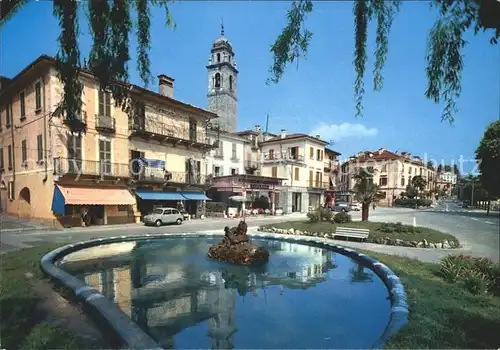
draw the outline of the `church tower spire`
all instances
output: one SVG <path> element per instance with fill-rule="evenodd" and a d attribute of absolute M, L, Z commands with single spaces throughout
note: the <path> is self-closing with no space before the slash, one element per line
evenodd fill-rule
<path fill-rule="evenodd" d="M 221 21 L 221 28 L 220 37 L 213 42 L 207 67 L 208 83 L 207 99 L 208 101 L 208 109 L 219 116 L 214 122 L 219 124 L 221 129 L 230 132 L 235 132 L 237 128 L 237 83 L 238 71 L 236 66 L 235 55 L 231 43 L 227 40 L 223 21 Z"/>

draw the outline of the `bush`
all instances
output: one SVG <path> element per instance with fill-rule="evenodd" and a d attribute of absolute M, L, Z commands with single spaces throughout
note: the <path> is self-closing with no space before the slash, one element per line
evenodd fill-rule
<path fill-rule="evenodd" d="M 343 223 L 347 223 L 352 221 L 351 215 L 348 214 L 343 212 L 338 212 L 340 213 L 335 214 L 334 218 L 334 222 L 342 224 Z"/>
<path fill-rule="evenodd" d="M 320 216 L 321 220 L 330 221 L 331 221 L 333 216 L 333 212 L 328 208 L 319 208 Z"/>
<path fill-rule="evenodd" d="M 207 201 L 206 206 L 206 211 L 210 213 L 219 212 L 225 212 L 228 206 L 226 203 L 222 202 L 217 202 Z"/>
<path fill-rule="evenodd" d="M 321 218 L 319 210 L 315 210 L 307 213 L 307 216 L 309 220 L 309 222 L 316 222 L 320 221 Z"/>
<path fill-rule="evenodd" d="M 462 255 L 452 255 L 442 258 L 438 274 L 449 283 L 461 282 L 468 291 L 474 294 L 483 294 L 489 291 L 496 295 L 500 294 L 500 263 L 495 263 L 491 260 L 486 258 L 474 258 L 470 256 Z"/>
<path fill-rule="evenodd" d="M 399 222 L 397 223 L 382 223 L 379 228 L 378 230 L 382 232 L 391 233 L 395 232 L 402 233 L 417 233 L 422 231 L 417 227 L 414 227 L 409 225 L 405 225 Z"/>

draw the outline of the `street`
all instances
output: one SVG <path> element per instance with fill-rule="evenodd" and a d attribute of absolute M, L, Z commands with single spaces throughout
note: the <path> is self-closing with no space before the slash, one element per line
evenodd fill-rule
<path fill-rule="evenodd" d="M 418 226 L 425 226 L 452 234 L 460 240 L 464 248 L 461 252 L 478 256 L 488 257 L 494 260 L 499 260 L 499 218 L 498 213 L 491 213 L 489 217 L 483 212 L 465 210 L 452 202 L 445 202 L 434 208 L 419 210 L 404 208 L 393 208 L 377 207 L 375 211 L 370 210 L 370 221 L 383 221 L 400 222 L 411 225 L 415 219 Z M 106 226 L 95 226 L 84 228 L 76 228 L 57 230 L 40 230 L 41 226 L 26 224 L 26 230 L 22 230 L 23 223 L 11 218 L 2 217 L 1 247 L 0 252 L 3 253 L 14 250 L 26 248 L 46 243 L 53 243 L 72 242 L 101 237 L 109 237 L 113 236 L 187 232 L 191 233 L 205 231 L 218 231 L 222 232 L 225 226 L 236 226 L 239 219 L 218 219 L 196 220 L 185 222 L 181 225 L 165 226 L 159 228 L 133 224 Z M 261 225 L 280 222 L 306 219 L 306 214 L 293 214 L 277 217 L 248 217 L 247 221 L 249 228 L 255 228 Z M 396 247 L 381 246 L 377 251 L 381 251 L 391 253 Z M 353 220 L 360 220 L 360 212 L 351 212 Z M 355 247 L 370 249 L 369 247 L 354 243 Z"/>

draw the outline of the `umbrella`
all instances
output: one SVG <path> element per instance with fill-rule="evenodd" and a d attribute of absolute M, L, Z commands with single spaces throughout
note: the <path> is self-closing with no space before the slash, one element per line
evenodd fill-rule
<path fill-rule="evenodd" d="M 238 202 L 243 202 L 248 200 L 245 197 L 241 196 L 232 196 L 228 198 L 230 199 L 230 200 Z"/>

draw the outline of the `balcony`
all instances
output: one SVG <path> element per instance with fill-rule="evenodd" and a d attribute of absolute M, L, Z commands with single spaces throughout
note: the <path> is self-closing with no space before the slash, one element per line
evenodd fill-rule
<path fill-rule="evenodd" d="M 183 145 L 198 148 L 204 150 L 208 150 L 217 148 L 218 140 L 211 144 L 205 132 L 201 132 L 197 129 L 191 129 L 188 124 L 181 121 L 172 121 L 168 123 L 147 119 L 146 120 L 141 116 L 135 116 L 131 122 L 130 127 L 131 131 L 129 137 L 138 137 L 147 140 L 151 139 L 176 146 L 177 145 Z"/>
<path fill-rule="evenodd" d="M 219 159 L 224 159 L 224 156 L 222 152 L 215 152 L 214 157 L 214 158 Z"/>
<path fill-rule="evenodd" d="M 116 119 L 109 116 L 102 116 L 96 115 L 95 124 L 95 128 L 97 131 L 106 132 L 115 132 L 116 130 Z"/>
<path fill-rule="evenodd" d="M 325 171 L 332 172 L 338 172 L 339 170 L 339 162 L 336 160 L 331 160 L 329 159 L 324 161 L 324 167 Z"/>
<path fill-rule="evenodd" d="M 59 158 L 54 158 L 54 174 L 60 176 L 70 175 L 71 176 L 96 176 L 103 177 L 126 178 L 130 177 L 130 171 L 129 164 L 125 163 L 116 163 L 108 161 L 94 161 L 57 157 Z"/>
<path fill-rule="evenodd" d="M 87 112 L 82 110 L 80 115 L 76 117 L 76 120 L 80 122 L 83 125 L 87 125 L 88 123 Z M 67 124 L 69 122 L 65 119 L 63 119 L 63 123 Z M 7 128 L 10 126 L 8 123 Z"/>
<path fill-rule="evenodd" d="M 208 183 L 206 175 L 198 174 L 193 175 L 186 172 L 172 172 L 157 168 L 151 168 L 143 167 L 137 172 L 133 172 L 132 176 L 137 182 L 142 183 L 159 183 L 166 184 L 170 183 L 175 184 L 198 185 L 204 185 Z"/>
<path fill-rule="evenodd" d="M 265 164 L 285 163 L 286 164 L 305 164 L 304 161 L 304 156 L 299 154 L 296 154 L 288 152 L 274 152 L 272 153 L 271 152 L 263 154 L 263 159 Z"/>
<path fill-rule="evenodd" d="M 308 185 L 309 188 L 315 188 L 324 189 L 328 188 L 328 182 L 309 180 Z"/>

